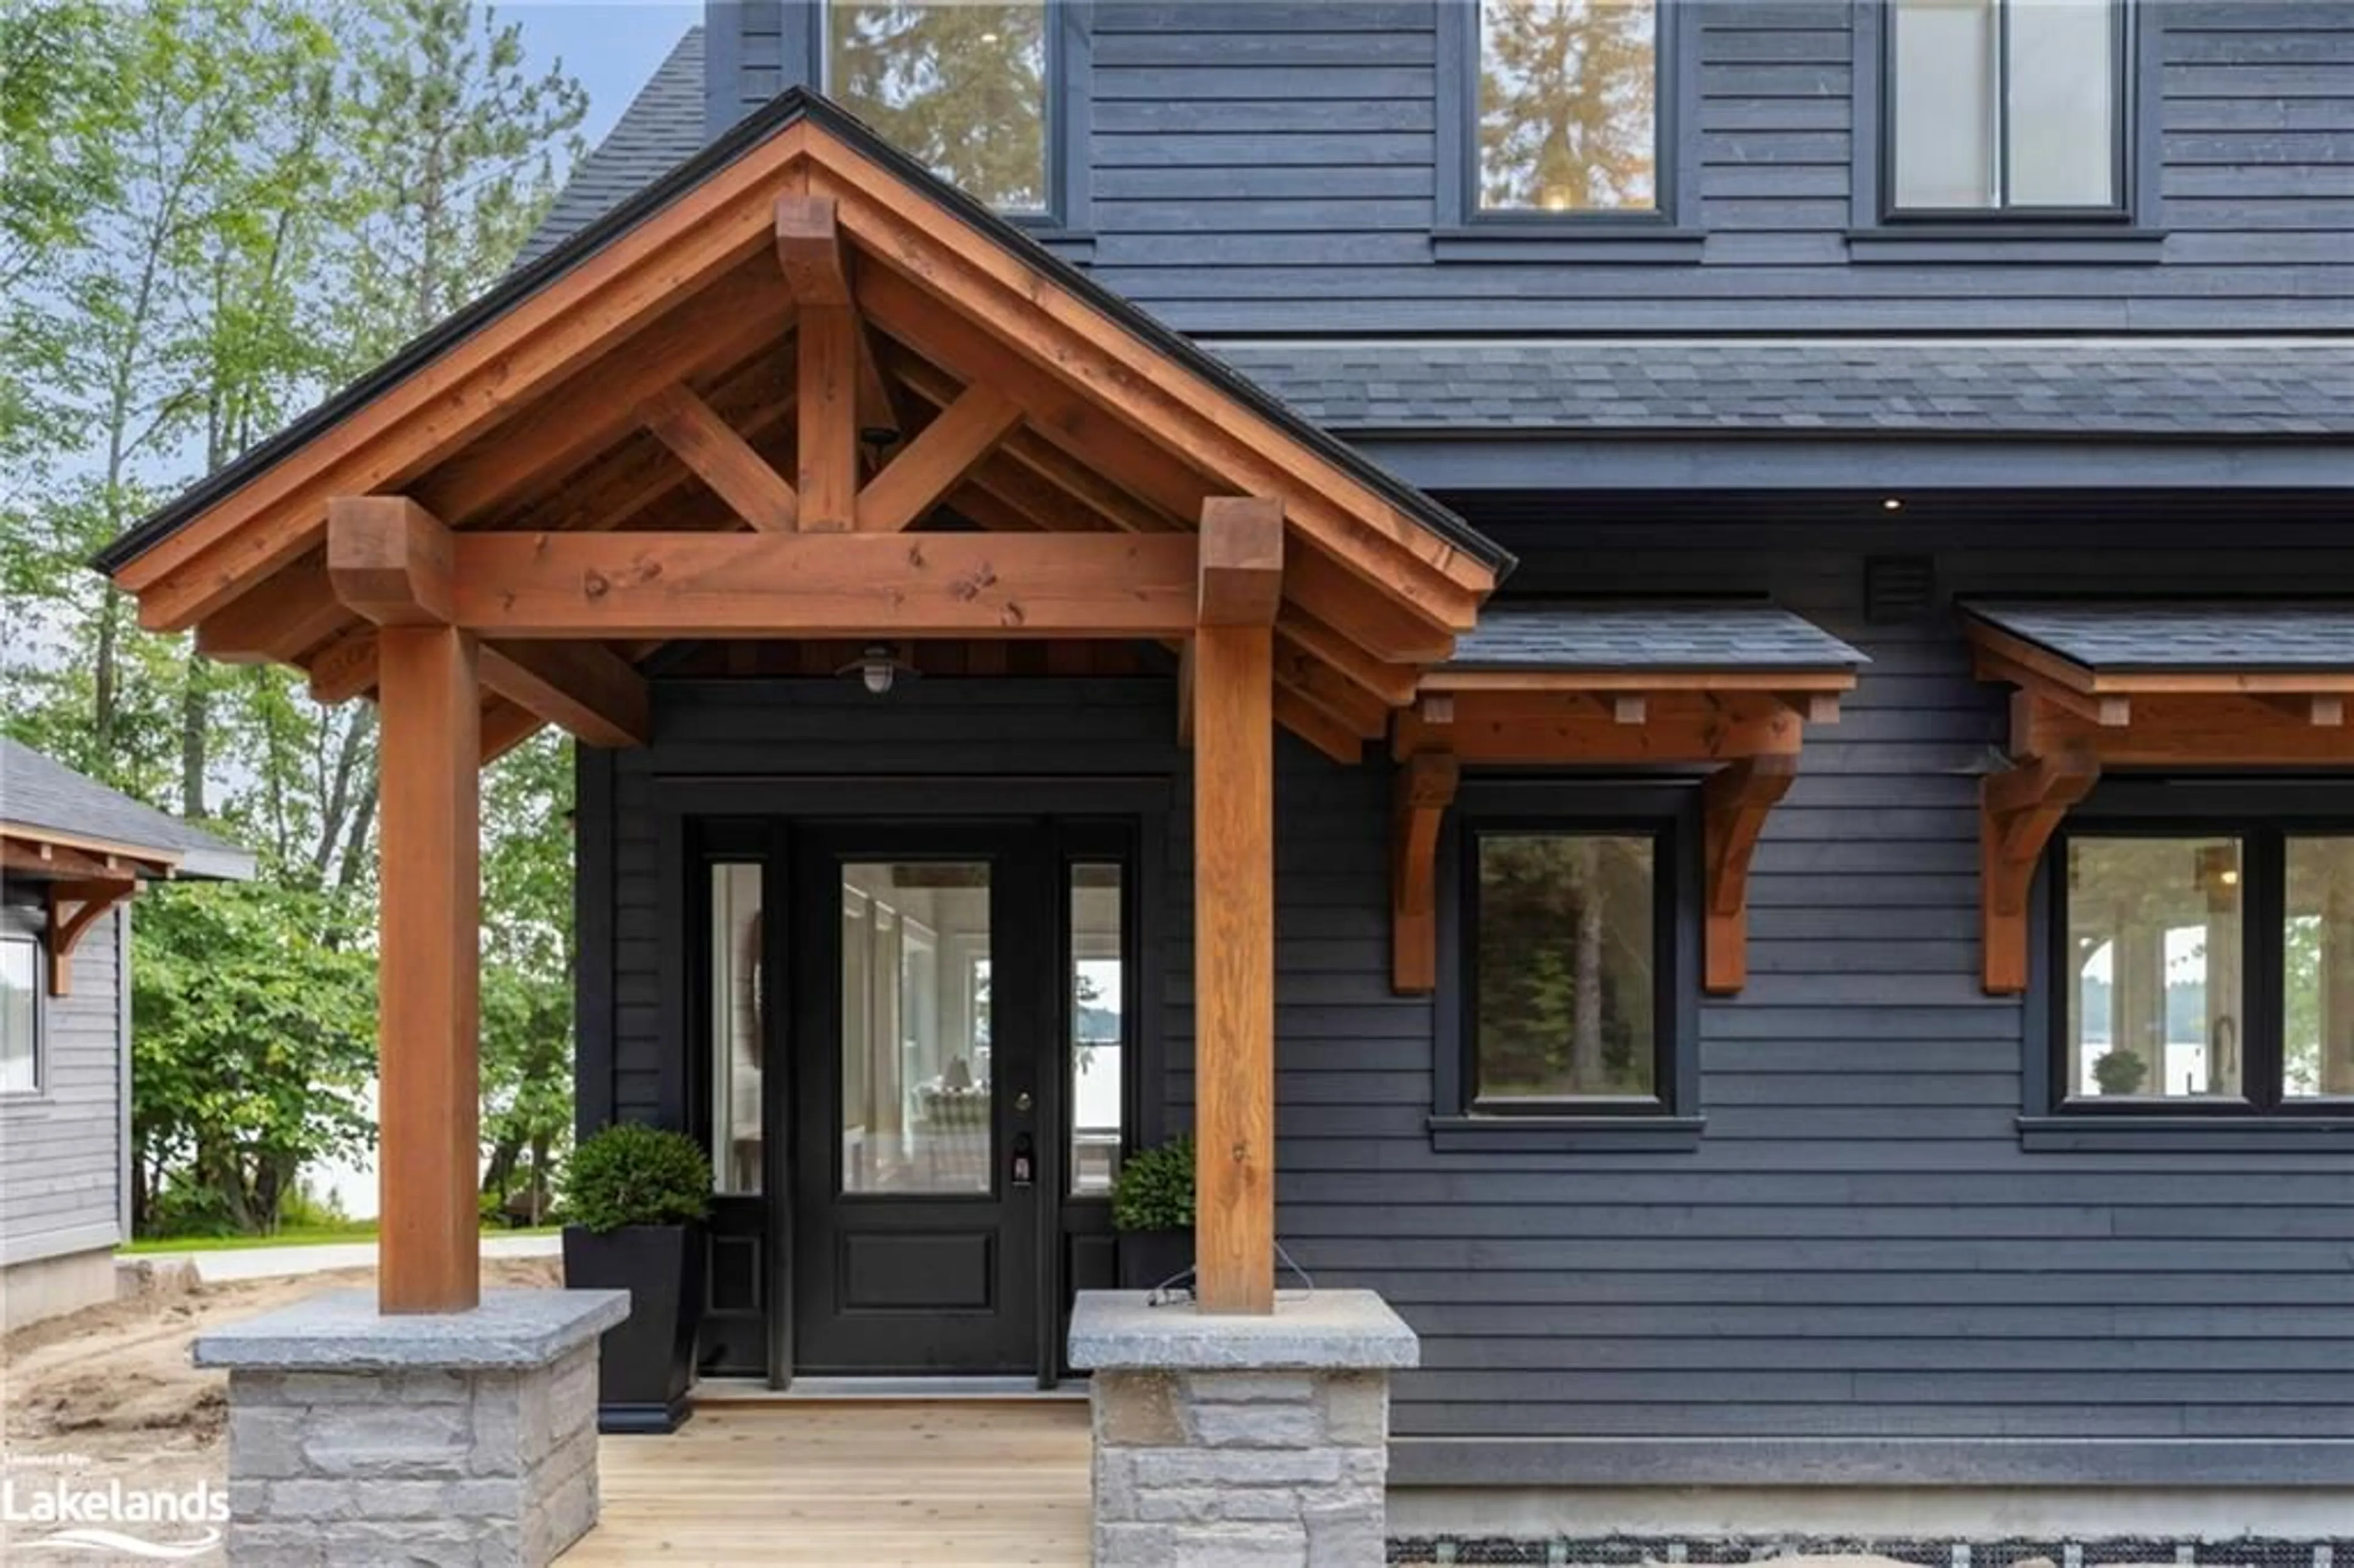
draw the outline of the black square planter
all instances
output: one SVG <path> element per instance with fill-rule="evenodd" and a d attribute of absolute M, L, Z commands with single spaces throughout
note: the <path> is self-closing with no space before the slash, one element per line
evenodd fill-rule
<path fill-rule="evenodd" d="M 565 1277 L 568 1288 L 623 1288 L 631 1294 L 630 1317 L 603 1335 L 599 1362 L 599 1427 L 602 1433 L 667 1434 L 689 1418 L 694 1343 L 703 1306 L 704 1233 L 700 1224 L 627 1227 L 600 1234 L 572 1225 L 564 1232 Z"/>

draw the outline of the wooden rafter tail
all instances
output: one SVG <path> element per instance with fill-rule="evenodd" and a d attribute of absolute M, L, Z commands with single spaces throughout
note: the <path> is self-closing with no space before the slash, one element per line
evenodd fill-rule
<path fill-rule="evenodd" d="M 50 883 L 47 890 L 49 923 L 48 991 L 53 998 L 71 995 L 71 964 L 74 952 L 97 919 L 136 894 L 137 881 L 132 876 L 61 880 Z"/>
<path fill-rule="evenodd" d="M 1443 813 L 1455 799 L 1459 782 L 1459 765 L 1454 757 L 1441 752 L 1421 752 L 1410 757 L 1396 769 L 1393 819 L 1393 990 L 1402 994 L 1424 994 L 1435 990 L 1437 976 L 1437 853 Z"/>
<path fill-rule="evenodd" d="M 1714 995 L 1736 992 L 1746 983 L 1747 884 L 1754 853 L 1771 810 L 1787 793 L 1797 772 L 1796 753 L 1767 753 L 1740 759 L 1713 774 L 1702 787 L 1703 854 L 1705 874 L 1704 989 Z"/>
<path fill-rule="evenodd" d="M 2089 749 L 2074 748 L 2021 759 L 2011 768 L 1983 779 L 1980 789 L 1980 835 L 1982 969 L 1983 988 L 1991 994 L 2015 994 L 2026 990 L 2028 968 L 2027 905 L 2035 870 L 2044 849 L 2068 809 L 2084 798 L 2099 778 L 2100 761 Z"/>

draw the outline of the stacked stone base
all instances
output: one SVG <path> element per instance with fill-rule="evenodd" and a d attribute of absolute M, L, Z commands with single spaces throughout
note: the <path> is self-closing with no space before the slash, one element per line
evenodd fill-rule
<path fill-rule="evenodd" d="M 1221 1317 L 1150 1305 L 1142 1292 L 1082 1293 L 1074 1316 L 1069 1353 L 1074 1365 L 1092 1368 L 1094 1563 L 1162 1568 L 1377 1568 L 1384 1560 L 1389 1370 L 1416 1364 L 1419 1347 L 1410 1329 L 1369 1291 L 1333 1291 L 1280 1303 L 1271 1317 Z"/>
<path fill-rule="evenodd" d="M 473 1313 L 437 1319 L 379 1319 L 355 1303 L 312 1304 L 198 1341 L 199 1362 L 230 1367 L 228 1561 L 244 1565 L 445 1564 L 462 1568 L 537 1568 L 553 1561 L 591 1528 L 598 1518 L 597 1427 L 598 1334 L 626 1309 L 622 1293 L 516 1292 Z"/>
<path fill-rule="evenodd" d="M 1383 1562 L 1387 1412 L 1386 1377 L 1379 1372 L 1098 1372 L 1093 1387 L 1095 1562 L 1100 1564 L 1262 1563 L 1355 1568 Z"/>

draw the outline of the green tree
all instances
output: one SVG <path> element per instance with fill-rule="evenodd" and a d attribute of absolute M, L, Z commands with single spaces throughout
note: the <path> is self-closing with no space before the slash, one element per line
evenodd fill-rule
<path fill-rule="evenodd" d="M 829 91 L 894 144 L 968 194 L 1004 211 L 1038 210 L 1047 204 L 1044 128 L 1046 7 L 1041 4 L 944 4 L 905 0 L 891 4 L 846 4 L 829 6 Z"/>
<path fill-rule="evenodd" d="M 572 1124 L 573 962 L 572 877 L 573 747 L 567 738 L 546 732 L 492 765 L 483 780 L 483 902 L 481 1059 L 483 1086 L 482 1134 L 487 1152 L 482 1190 L 503 1213 L 517 1203 L 535 1223 L 546 1212 L 554 1160 L 567 1141 Z"/>

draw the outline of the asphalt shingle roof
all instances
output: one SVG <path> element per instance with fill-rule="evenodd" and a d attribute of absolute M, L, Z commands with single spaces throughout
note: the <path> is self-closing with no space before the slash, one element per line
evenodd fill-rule
<path fill-rule="evenodd" d="M 2322 340 L 1907 339 L 1590 339 L 1534 341 L 1222 342 L 1206 346 L 1304 414 L 1335 430 L 1374 432 L 1433 429 L 1581 433 L 1617 429 L 1745 433 L 2307 437 L 2354 434 L 2354 337 Z"/>
<path fill-rule="evenodd" d="M 605 137 L 577 166 L 537 228 L 520 250 L 514 266 L 526 267 L 577 232 L 701 151 L 705 143 L 705 60 L 703 27 L 690 26 Z"/>
<path fill-rule="evenodd" d="M 1764 601 L 1491 601 L 1481 612 L 1477 628 L 1458 637 L 1449 669 L 1670 670 L 1742 669 L 1802 671 L 1852 668 L 1870 662 L 1866 655 L 1797 614 Z"/>
<path fill-rule="evenodd" d="M 2087 669 L 2115 673 L 2199 669 L 2273 670 L 2346 669 L 2354 666 L 2354 601 L 2185 601 L 2134 600 L 1973 601 L 1964 607 L 1967 613 Z"/>
<path fill-rule="evenodd" d="M 5 736 L 0 736 L 0 822 L 101 841 L 125 848 L 170 853 L 179 857 L 183 875 L 243 880 L 255 874 L 251 853 L 90 779 Z"/>

